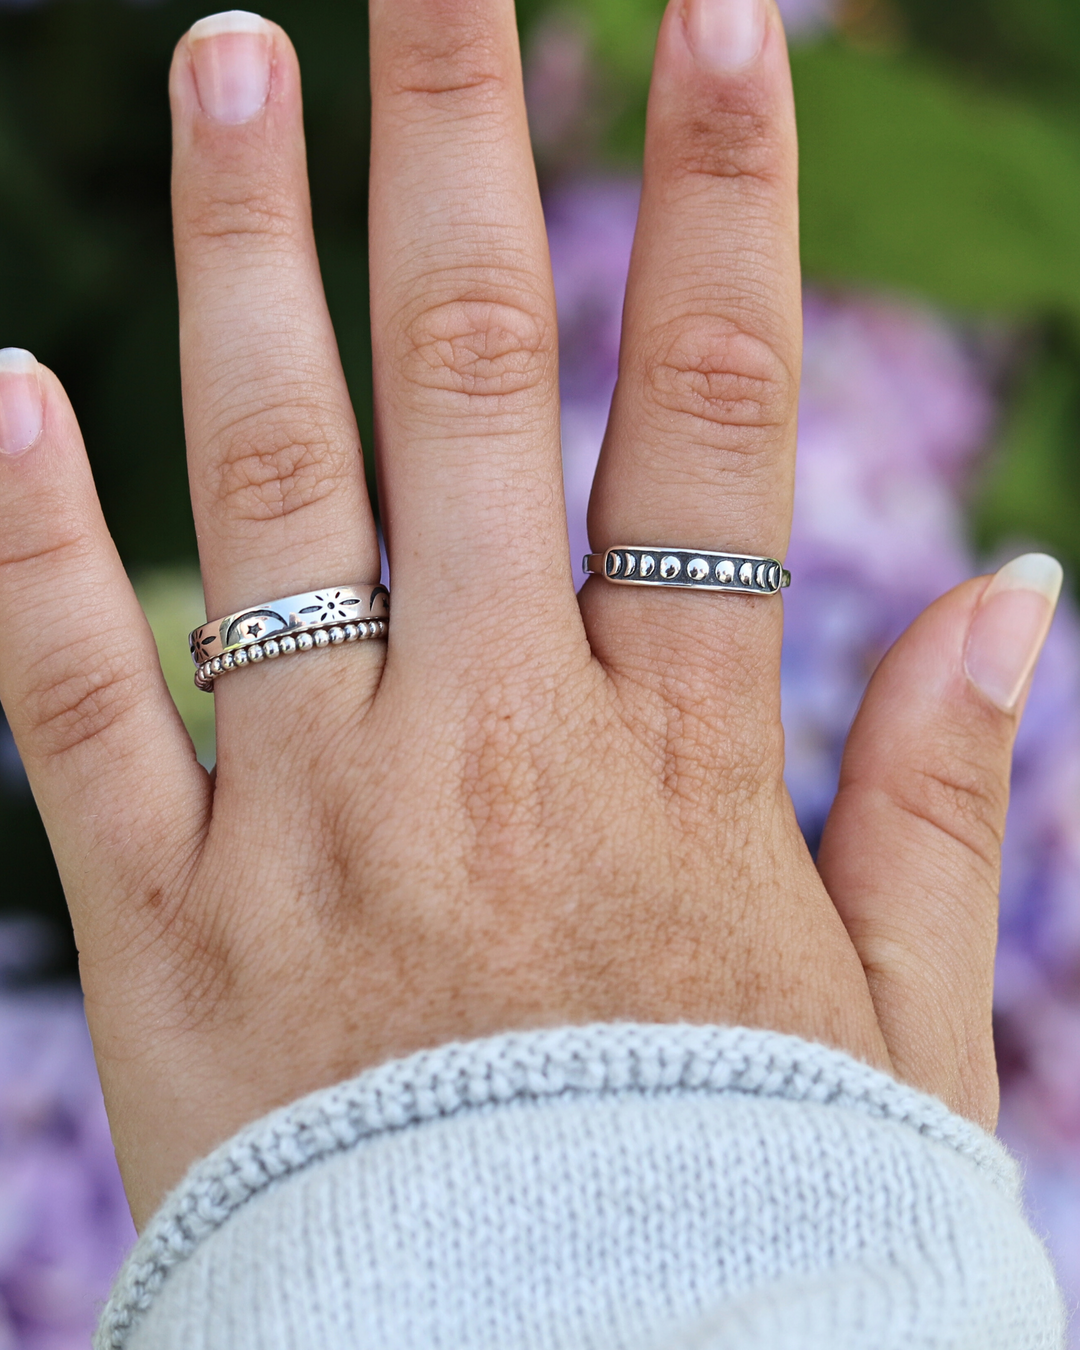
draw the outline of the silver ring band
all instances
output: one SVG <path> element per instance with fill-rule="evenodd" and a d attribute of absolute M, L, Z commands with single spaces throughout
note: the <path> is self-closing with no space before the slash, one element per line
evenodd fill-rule
<path fill-rule="evenodd" d="M 389 591 L 380 584 L 332 586 L 252 606 L 195 628 L 189 636 L 189 646 L 196 669 L 195 682 L 200 689 L 212 690 L 215 678 L 231 669 L 325 646 L 385 636 L 388 630 Z"/>
<path fill-rule="evenodd" d="M 679 548 L 620 545 L 603 552 L 584 555 L 583 566 L 585 572 L 601 576 L 615 584 L 668 587 L 747 594 L 771 595 L 790 585 L 791 576 L 778 560 L 769 557 Z"/>
<path fill-rule="evenodd" d="M 388 619 L 372 619 L 323 628 L 305 629 L 296 634 L 267 639 L 236 648 L 197 667 L 194 680 L 197 687 L 206 692 L 212 692 L 217 678 L 231 670 L 293 654 L 300 654 L 327 646 L 385 637 L 388 631 Z"/>

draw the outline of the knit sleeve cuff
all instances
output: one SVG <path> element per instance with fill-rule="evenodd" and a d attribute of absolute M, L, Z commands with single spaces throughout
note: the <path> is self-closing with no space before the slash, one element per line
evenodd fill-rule
<path fill-rule="evenodd" d="M 146 1228 L 120 1275 L 94 1340 L 97 1350 L 281 1350 L 302 1345 L 334 1350 L 588 1346 L 598 1350 L 709 1347 L 975 1347 L 984 1350 L 1050 1350 L 1062 1343 L 1061 1302 L 1044 1251 L 1021 1216 L 1017 1167 L 997 1141 L 935 1100 L 837 1051 L 768 1031 L 707 1026 L 611 1024 L 510 1034 L 415 1054 L 300 1100 L 253 1124 L 194 1166 Z"/>

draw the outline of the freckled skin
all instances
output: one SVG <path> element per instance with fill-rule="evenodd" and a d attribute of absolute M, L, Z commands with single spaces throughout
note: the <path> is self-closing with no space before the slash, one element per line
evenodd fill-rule
<path fill-rule="evenodd" d="M 784 790 L 779 700 L 782 600 L 623 589 L 595 577 L 575 596 L 561 490 L 555 306 L 525 117 L 512 0 L 373 0 L 372 313 L 380 503 L 394 585 L 389 638 L 246 667 L 217 682 L 218 766 L 201 770 L 162 682 L 152 638 L 104 527 L 74 416 L 56 379 L 44 370 L 41 442 L 17 459 L 0 455 L 0 626 L 29 636 L 0 650 L 0 692 L 50 832 L 75 919 L 89 1018 L 125 1183 L 139 1223 L 196 1158 L 267 1110 L 397 1054 L 511 1028 L 613 1019 L 745 1023 L 820 1039 L 897 1073 L 988 1125 L 997 1107 L 989 1013 L 1000 833 L 1016 717 L 989 706 L 963 674 L 963 641 L 986 581 L 967 582 L 929 609 L 881 665 L 852 733 L 839 798 L 815 867 Z M 650 109 L 643 198 L 626 305 L 620 375 L 590 510 L 593 547 L 633 542 L 783 558 L 791 516 L 800 333 L 794 122 L 783 33 L 772 12 L 760 54 L 727 76 L 699 63 L 676 3 L 661 26 Z M 193 499 L 210 617 L 308 590 L 378 579 L 379 553 L 353 417 L 321 289 L 309 218 L 297 62 L 284 32 L 270 24 L 267 104 L 246 123 L 215 123 L 200 105 L 187 38 L 173 61 L 174 188 L 184 396 Z M 85 604 L 61 634 L 26 623 L 38 597 L 78 586 Z"/>

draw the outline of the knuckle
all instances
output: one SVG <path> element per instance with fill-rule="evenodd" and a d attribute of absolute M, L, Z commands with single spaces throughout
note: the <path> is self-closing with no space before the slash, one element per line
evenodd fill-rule
<path fill-rule="evenodd" d="M 247 247 L 271 245 L 276 248 L 294 241 L 297 232 L 295 216 L 274 193 L 257 194 L 252 192 L 249 185 L 241 185 L 233 192 L 222 191 L 184 215 L 178 231 L 186 243 L 237 245 Z"/>
<path fill-rule="evenodd" d="M 91 553 L 87 538 L 73 533 L 66 535 L 61 534 L 54 538 L 50 529 L 45 537 L 32 542 L 20 540 L 21 547 L 12 547 L 0 551 L 0 571 L 5 574 L 7 586 L 13 585 L 21 573 L 29 573 L 34 577 L 43 572 L 54 574 L 78 569 L 90 559 Z"/>
<path fill-rule="evenodd" d="M 665 156 L 668 169 L 675 179 L 733 180 L 741 188 L 753 189 L 757 185 L 770 191 L 781 182 L 784 160 L 773 119 L 758 109 L 722 107 L 704 116 L 686 119 L 672 134 Z"/>
<path fill-rule="evenodd" d="M 512 398 L 532 392 L 553 376 L 556 349 L 552 324 L 542 316 L 541 307 L 516 300 L 454 299 L 424 309 L 403 324 L 401 372 L 408 383 L 422 390 L 461 396 L 465 401 Z"/>
<path fill-rule="evenodd" d="M 20 704 L 21 739 L 32 756 L 45 760 L 67 755 L 93 740 L 105 737 L 136 708 L 142 675 L 126 657 L 118 655 L 86 662 L 74 670 L 70 665 L 72 650 L 66 649 L 49 657 L 32 675 L 33 683 Z"/>
<path fill-rule="evenodd" d="M 906 782 L 904 791 L 898 796 L 898 804 L 905 813 L 926 823 L 933 829 L 964 848 L 983 867 L 995 873 L 999 865 L 1007 804 L 1007 788 L 981 765 L 955 758 L 949 765 L 932 765 L 921 768 Z"/>
<path fill-rule="evenodd" d="M 385 89 L 392 96 L 443 104 L 466 97 L 470 102 L 490 96 L 502 97 L 507 89 L 507 81 L 502 71 L 503 63 L 491 25 L 458 6 L 455 13 L 398 45 L 393 60 L 384 65 Z"/>
<path fill-rule="evenodd" d="M 402 72 L 401 77 L 393 83 L 391 93 L 401 99 L 406 99 L 418 105 L 418 112 L 422 110 L 438 111 L 443 116 L 456 105 L 461 113 L 466 115 L 495 110 L 505 103 L 507 90 L 505 80 L 497 74 L 482 69 L 458 68 L 443 64 L 410 73 Z"/>
<path fill-rule="evenodd" d="M 348 476 L 347 456 L 338 436 L 317 428 L 318 418 L 298 409 L 282 409 L 273 414 L 262 411 L 239 419 L 219 433 L 219 452 L 215 462 L 215 499 L 232 522 L 260 522 L 287 517 L 325 500 Z M 360 451 L 353 446 L 349 458 L 355 458 Z"/>
<path fill-rule="evenodd" d="M 711 319 L 684 321 L 657 338 L 652 359 L 646 362 L 646 398 L 655 408 L 670 414 L 727 427 L 769 432 L 785 428 L 794 420 L 797 407 L 797 379 L 771 343 L 743 329 L 730 327 L 725 331 Z"/>

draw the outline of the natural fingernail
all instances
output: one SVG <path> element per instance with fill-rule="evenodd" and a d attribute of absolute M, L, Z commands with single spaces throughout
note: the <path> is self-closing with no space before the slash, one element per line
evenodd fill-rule
<path fill-rule="evenodd" d="M 266 20 L 253 13 L 236 10 L 213 15 L 196 22 L 189 31 L 187 37 L 200 103 L 207 116 L 220 123 L 236 125 L 251 121 L 265 106 L 269 91 L 271 71 L 271 29 Z"/>
<path fill-rule="evenodd" d="M 970 679 L 991 702 L 1006 712 L 1013 711 L 1034 669 L 1047 634 L 1062 585 L 1063 571 L 1056 559 L 1044 554 L 1030 553 L 1010 561 L 995 574 L 982 597 L 970 627 L 965 654 L 965 668 Z"/>
<path fill-rule="evenodd" d="M 686 25 L 690 43 L 699 61 L 708 68 L 723 73 L 738 71 L 751 63 L 761 50 L 765 34 L 766 18 L 764 0 L 687 0 Z"/>
<path fill-rule="evenodd" d="M 10 455 L 18 454 L 32 446 L 40 436 L 43 426 L 43 401 L 38 372 L 38 362 L 30 352 L 19 348 L 0 349 L 0 452 Z"/>

